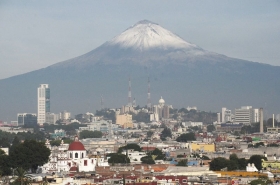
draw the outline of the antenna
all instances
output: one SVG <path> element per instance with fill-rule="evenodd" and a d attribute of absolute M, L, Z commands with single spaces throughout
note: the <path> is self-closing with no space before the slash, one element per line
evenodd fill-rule
<path fill-rule="evenodd" d="M 151 109 L 151 98 L 150 94 L 151 96 L 150 91 L 150 79 L 148 76 L 148 87 L 147 100 L 147 108 L 150 109 Z"/>
<path fill-rule="evenodd" d="M 104 100 L 102 94 L 101 96 L 101 102 L 100 100 L 101 106 L 101 110 L 104 109 Z"/>
<path fill-rule="evenodd" d="M 131 79 L 129 75 L 129 81 L 128 94 L 128 106 L 132 106 L 131 97 Z"/>

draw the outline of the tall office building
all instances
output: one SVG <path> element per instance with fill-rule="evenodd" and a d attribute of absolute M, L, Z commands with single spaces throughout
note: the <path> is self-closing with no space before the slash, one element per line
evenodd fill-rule
<path fill-rule="evenodd" d="M 18 126 L 35 126 L 37 123 L 37 118 L 36 114 L 32 113 L 19 113 L 17 114 L 18 122 Z"/>
<path fill-rule="evenodd" d="M 37 106 L 38 106 L 37 109 L 38 112 L 37 117 L 37 123 L 41 125 L 46 122 L 46 117 L 47 113 L 50 113 L 50 90 L 48 84 L 40 84 L 40 86 L 37 90 L 38 103 Z"/>
<path fill-rule="evenodd" d="M 235 109 L 235 122 L 239 123 L 243 123 L 247 125 L 252 124 L 250 123 L 258 122 L 259 120 L 259 109 L 253 109 L 252 106 L 243 106 L 239 109 Z"/>

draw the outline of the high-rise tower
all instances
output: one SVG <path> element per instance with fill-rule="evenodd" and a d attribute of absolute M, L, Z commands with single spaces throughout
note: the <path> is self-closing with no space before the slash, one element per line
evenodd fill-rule
<path fill-rule="evenodd" d="M 37 96 L 38 100 L 37 109 L 38 112 L 37 117 L 37 123 L 41 125 L 45 123 L 46 121 L 46 114 L 49 113 L 50 113 L 50 90 L 48 84 L 40 84 L 40 86 L 37 90 Z"/>

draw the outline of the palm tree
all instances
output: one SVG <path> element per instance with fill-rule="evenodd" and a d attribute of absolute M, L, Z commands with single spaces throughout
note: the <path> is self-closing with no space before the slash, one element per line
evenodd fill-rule
<path fill-rule="evenodd" d="M 27 174 L 25 170 L 21 167 L 20 167 L 16 169 L 15 173 L 16 177 L 14 182 L 13 183 L 13 184 L 18 185 L 30 185 L 31 183 L 31 176 Z"/>

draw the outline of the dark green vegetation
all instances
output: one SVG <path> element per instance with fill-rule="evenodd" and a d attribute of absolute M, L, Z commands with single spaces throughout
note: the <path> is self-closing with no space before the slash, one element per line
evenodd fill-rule
<path fill-rule="evenodd" d="M 185 133 L 180 135 L 176 140 L 178 142 L 182 142 L 195 141 L 196 140 L 195 136 L 196 135 L 192 132 L 188 133 Z"/>
<path fill-rule="evenodd" d="M 271 185 L 274 183 L 266 177 L 267 178 L 263 177 L 265 178 L 259 178 L 255 180 L 253 180 L 248 184 L 253 185 Z"/>
<path fill-rule="evenodd" d="M 84 127 L 87 125 L 83 124 L 76 123 L 72 123 L 70 124 L 66 124 L 68 125 L 63 124 L 59 124 L 55 125 L 51 124 L 44 124 L 43 127 L 46 133 L 53 133 L 55 129 L 59 130 L 60 129 L 65 130 L 66 134 L 69 135 L 76 135 L 76 129 L 79 129 L 79 127 Z"/>
<path fill-rule="evenodd" d="M 169 112 L 172 112 L 173 114 L 173 118 L 176 119 L 179 117 L 180 117 L 182 121 L 186 121 L 201 122 L 209 124 L 212 124 L 215 119 L 216 121 L 217 114 L 215 113 L 202 111 L 198 111 L 193 109 L 189 111 L 185 108 L 182 108 L 178 110 L 177 109 L 173 109 L 173 110 Z"/>
<path fill-rule="evenodd" d="M 118 153 L 121 153 L 126 150 L 133 149 L 135 151 L 141 151 L 141 147 L 139 145 L 132 143 L 133 144 L 128 144 L 124 146 L 119 148 L 118 151 Z"/>
<path fill-rule="evenodd" d="M 130 160 L 126 155 L 118 153 L 112 153 L 107 155 L 109 157 L 110 157 L 108 161 L 108 162 L 112 164 L 121 163 L 123 164 L 130 163 Z"/>
<path fill-rule="evenodd" d="M 79 136 L 81 139 L 90 138 L 101 138 L 102 136 L 102 132 L 100 131 L 91 131 L 85 130 L 81 132 L 80 132 Z"/>
<path fill-rule="evenodd" d="M 187 159 L 183 159 L 177 162 L 179 163 L 175 166 L 187 166 L 188 159 L 187 161 Z"/>
<path fill-rule="evenodd" d="M 221 157 L 215 158 L 211 161 L 210 166 L 210 170 L 217 171 L 219 171 L 223 169 L 227 169 L 228 171 L 233 170 L 245 170 L 248 163 L 254 163 L 257 169 L 260 170 L 261 170 L 262 166 L 261 165 L 262 159 L 268 160 L 266 158 L 260 155 L 252 155 L 249 160 L 247 160 L 244 158 L 238 158 L 236 154 L 231 154 L 230 157 L 230 159 L 223 158 Z"/>
<path fill-rule="evenodd" d="M 168 127 L 164 126 L 164 130 L 161 132 L 160 139 L 164 141 L 165 141 L 167 137 L 172 138 L 172 133 L 170 129 Z"/>
<path fill-rule="evenodd" d="M 11 175 L 12 173 L 12 169 L 14 169 L 20 167 L 25 170 L 31 170 L 33 173 L 36 172 L 37 168 L 42 165 L 49 161 L 50 150 L 44 145 L 46 144 L 42 142 L 38 142 L 34 140 L 26 140 L 22 143 L 18 143 L 14 142 L 14 144 L 10 147 L 9 156 L 5 155 L 3 151 L 1 149 L 0 156 L 0 163 L 1 175 Z"/>

